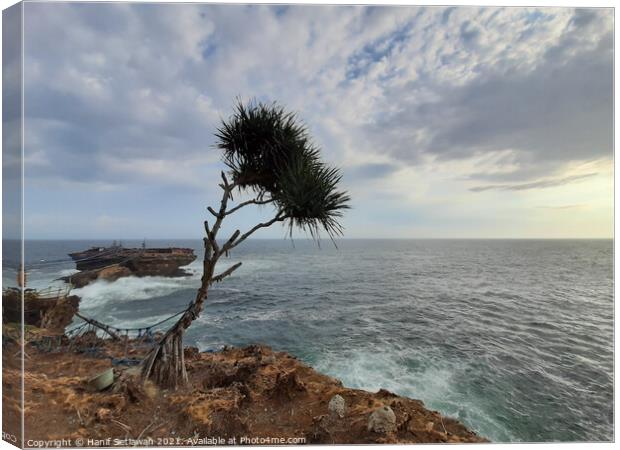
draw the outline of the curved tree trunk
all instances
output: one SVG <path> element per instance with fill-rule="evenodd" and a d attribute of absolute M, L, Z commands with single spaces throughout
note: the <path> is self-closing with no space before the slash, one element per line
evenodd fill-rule
<path fill-rule="evenodd" d="M 219 185 L 224 191 L 218 213 L 209 206 L 208 210 L 216 219 L 211 229 L 208 222 L 204 222 L 206 236 L 203 240 L 205 251 L 203 262 L 203 275 L 201 279 L 201 286 L 198 291 L 195 299 L 181 317 L 165 334 L 161 340 L 142 362 L 141 372 L 143 380 L 151 379 L 161 387 L 176 388 L 187 382 L 187 376 L 184 360 L 183 336 L 185 331 L 202 312 L 207 295 L 209 286 L 215 282 L 219 282 L 234 272 L 242 263 L 237 263 L 221 273 L 214 276 L 214 270 L 221 255 L 227 255 L 229 251 L 238 245 L 260 228 L 268 227 L 277 222 L 285 220 L 286 216 L 281 211 L 272 219 L 266 222 L 258 224 L 242 235 L 238 229 L 220 248 L 216 238 L 224 218 L 246 205 L 256 205 L 270 203 L 274 200 L 253 199 L 242 203 L 227 211 L 227 203 L 236 184 L 230 184 L 222 172 L 223 184 Z"/>
<path fill-rule="evenodd" d="M 145 380 L 150 378 L 158 385 L 163 387 L 174 388 L 184 385 L 187 381 L 187 373 L 185 368 L 183 338 L 184 333 L 194 319 L 202 308 L 202 302 L 198 303 L 193 303 L 191 307 L 185 312 L 180 320 L 168 331 L 154 349 L 148 354 L 143 363 L 142 368 L 142 376 Z"/>
<path fill-rule="evenodd" d="M 152 379 L 158 386 L 175 389 L 187 383 L 187 373 L 185 368 L 183 338 L 184 332 L 200 314 L 202 310 L 207 297 L 208 287 L 211 283 L 213 276 L 213 268 L 217 255 L 212 256 L 210 244 L 205 237 L 205 257 L 203 265 L 204 269 L 201 286 L 195 299 L 181 317 L 165 334 L 158 344 L 147 356 L 143 362 L 141 374 L 143 379 Z"/>
<path fill-rule="evenodd" d="M 232 236 L 220 252 L 216 238 L 223 219 L 226 215 L 227 204 L 235 185 L 228 182 L 224 173 L 221 173 L 223 182 L 220 186 L 223 190 L 219 213 L 211 212 L 217 217 L 212 230 L 210 229 L 207 221 L 204 222 L 206 236 L 203 240 L 204 245 L 203 272 L 201 280 L 201 286 L 198 290 L 195 300 L 191 303 L 187 310 L 181 317 L 166 333 L 154 349 L 150 351 L 142 363 L 141 370 L 142 380 L 151 379 L 160 386 L 164 387 L 175 388 L 187 382 L 187 373 L 185 368 L 183 338 L 184 332 L 201 313 L 208 292 L 208 288 L 212 282 L 219 281 L 240 266 L 240 264 L 234 266 L 230 269 L 214 278 L 213 274 L 217 262 L 222 253 L 227 252 L 238 233 Z"/>

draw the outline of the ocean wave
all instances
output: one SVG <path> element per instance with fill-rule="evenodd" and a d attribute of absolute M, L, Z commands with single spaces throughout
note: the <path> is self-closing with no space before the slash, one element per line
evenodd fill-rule
<path fill-rule="evenodd" d="M 462 421 L 471 429 L 494 441 L 507 442 L 516 438 L 505 425 L 496 420 L 494 413 L 483 397 L 478 398 L 472 391 L 466 397 L 461 393 L 464 389 L 454 389 L 458 384 L 463 383 L 463 374 L 470 372 L 467 362 L 456 360 L 448 360 L 433 354 L 411 349 L 388 347 L 385 342 L 381 347 L 367 348 L 345 353 L 325 350 L 313 364 L 317 370 L 340 379 L 345 386 L 376 392 L 380 389 L 386 389 L 397 394 L 421 400 L 429 407 Z"/>
<path fill-rule="evenodd" d="M 64 269 L 59 271 L 56 274 L 58 278 L 72 275 L 81 271 L 77 270 L 78 269 Z"/>
<path fill-rule="evenodd" d="M 148 317 L 127 319 L 122 317 L 117 317 L 111 314 L 108 320 L 113 323 L 115 327 L 122 328 L 129 328 L 134 329 L 144 327 L 149 327 L 166 319 L 170 319 L 165 322 L 156 327 L 151 331 L 161 331 L 165 330 L 174 324 L 179 318 L 179 316 L 170 320 L 171 314 L 167 313 L 165 314 L 153 315 Z"/>
<path fill-rule="evenodd" d="M 108 303 L 120 303 L 135 300 L 142 300 L 166 296 L 181 290 L 197 287 L 193 277 L 180 277 L 176 278 L 156 277 L 124 277 L 112 282 L 103 280 L 99 280 L 84 287 L 73 290 L 73 293 L 81 297 L 83 307 L 101 306 Z"/>

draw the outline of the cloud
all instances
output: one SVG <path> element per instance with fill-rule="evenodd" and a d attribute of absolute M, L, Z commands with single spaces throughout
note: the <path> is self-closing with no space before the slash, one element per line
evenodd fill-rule
<path fill-rule="evenodd" d="M 158 193 L 161 204 L 180 205 L 200 194 L 209 202 L 217 193 L 212 182 L 222 166 L 213 147 L 213 133 L 221 118 L 228 116 L 235 97 L 279 101 L 303 117 L 328 161 L 343 168 L 345 188 L 355 196 L 389 197 L 396 204 L 422 202 L 437 214 L 474 190 L 527 191 L 579 181 L 570 168 L 591 160 L 610 163 L 612 155 L 612 111 L 613 9 L 532 8 L 311 6 L 91 3 L 26 3 L 25 77 L 27 185 L 62 199 L 71 188 L 95 192 L 131 192 L 137 196 Z M 101 207 L 96 217 L 127 216 Z M 125 209 L 146 207 L 122 204 Z"/>
<path fill-rule="evenodd" d="M 561 186 L 586 179 L 598 175 L 597 173 L 588 173 L 590 174 L 576 175 L 562 178 L 542 180 L 527 183 L 515 184 L 507 184 L 493 185 L 479 186 L 470 188 L 470 191 L 477 192 L 481 192 L 490 190 L 511 191 L 519 191 L 535 189 L 540 189 Z"/>
<path fill-rule="evenodd" d="M 131 176 L 123 179 L 106 167 L 106 160 L 114 158 L 164 158 L 173 171 L 175 158 L 182 154 L 191 158 L 202 154 L 208 159 L 213 128 L 219 116 L 207 93 L 198 87 L 185 84 L 179 75 L 185 65 L 201 60 L 201 44 L 211 33 L 209 22 L 201 17 L 197 8 L 172 5 L 163 8 L 152 5 L 104 5 L 70 4 L 26 5 L 26 67 L 25 96 L 28 133 L 26 145 L 29 152 L 42 152 L 53 164 L 33 166 L 30 175 L 39 178 L 74 178 L 98 181 L 114 179 L 118 183 L 132 183 Z"/>
<path fill-rule="evenodd" d="M 569 205 L 549 206 L 539 206 L 538 208 L 544 209 L 557 210 L 572 210 L 585 208 L 588 205 L 580 204 L 573 204 Z"/>
<path fill-rule="evenodd" d="M 89 156 L 100 153 L 174 158 L 176 152 L 195 155 L 209 148 L 214 126 L 228 111 L 235 95 L 280 100 L 303 113 L 326 141 L 337 137 L 313 121 L 331 108 L 339 126 L 355 136 L 361 152 L 382 151 L 404 164 L 419 164 L 425 155 L 441 158 L 466 158 L 475 153 L 515 149 L 524 176 L 540 162 L 553 162 L 611 155 L 612 21 L 608 10 L 521 9 L 469 8 L 293 7 L 285 9 L 263 6 L 179 5 L 27 5 L 26 82 L 26 100 L 33 131 L 43 141 L 61 144 L 54 150 L 65 155 L 87 154 L 84 163 L 97 164 Z M 62 121 L 64 128 L 55 134 L 37 120 Z"/>
<path fill-rule="evenodd" d="M 443 160 L 469 158 L 474 155 L 510 149 L 514 152 L 511 164 L 518 164 L 518 169 L 494 177 L 498 180 L 508 177 L 526 180 L 539 177 L 542 167 L 549 174 L 567 162 L 612 157 L 612 52 L 613 48 L 611 15 L 603 11 L 589 11 L 588 20 L 579 19 L 581 13 L 575 12 L 575 18 L 565 18 L 553 27 L 556 38 L 538 55 L 525 55 L 523 62 L 515 59 L 524 40 L 530 48 L 540 36 L 535 24 L 524 25 L 523 30 L 531 32 L 516 41 L 506 41 L 517 48 L 498 48 L 501 44 L 495 43 L 490 51 L 499 52 L 500 59 L 493 59 L 493 64 L 473 62 L 469 69 L 476 73 L 461 83 L 428 81 L 427 91 L 416 94 L 417 81 L 407 83 L 394 92 L 400 104 L 393 114 L 383 114 L 371 127 L 367 136 L 404 164 L 421 164 L 426 156 Z M 500 32 L 494 27 L 485 27 L 485 35 Z M 462 44 L 465 49 L 474 36 L 469 36 Z M 455 79 L 463 78 L 455 72 Z"/>
<path fill-rule="evenodd" d="M 397 165 L 389 163 L 371 163 L 348 168 L 346 176 L 353 179 L 363 179 L 367 180 L 370 179 L 386 177 L 399 169 Z"/>

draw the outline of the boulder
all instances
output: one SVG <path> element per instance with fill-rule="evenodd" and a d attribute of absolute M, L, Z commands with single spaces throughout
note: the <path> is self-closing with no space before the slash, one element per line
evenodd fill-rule
<path fill-rule="evenodd" d="M 333 418 L 344 418 L 345 414 L 346 406 L 344 398 L 336 393 L 329 402 L 328 407 L 329 416 Z"/>
<path fill-rule="evenodd" d="M 368 423 L 368 431 L 384 434 L 391 433 L 396 431 L 396 417 L 392 409 L 388 406 L 382 406 L 371 413 Z"/>

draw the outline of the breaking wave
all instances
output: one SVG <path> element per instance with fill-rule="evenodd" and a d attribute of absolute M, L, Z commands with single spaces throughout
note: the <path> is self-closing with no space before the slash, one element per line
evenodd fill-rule
<path fill-rule="evenodd" d="M 73 293 L 81 297 L 81 306 L 87 308 L 95 306 L 99 307 L 111 303 L 123 303 L 138 300 L 143 300 L 167 296 L 175 292 L 190 288 L 196 285 L 196 280 L 192 277 L 169 278 L 165 277 L 149 277 L 129 277 L 121 278 L 113 282 L 103 280 L 99 280 L 82 288 L 74 289 Z"/>

